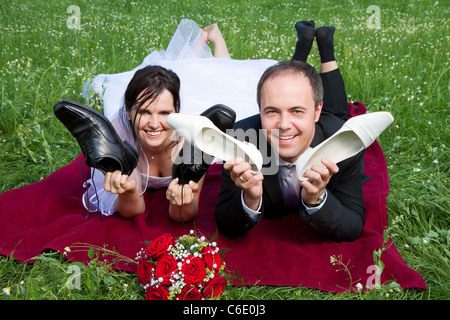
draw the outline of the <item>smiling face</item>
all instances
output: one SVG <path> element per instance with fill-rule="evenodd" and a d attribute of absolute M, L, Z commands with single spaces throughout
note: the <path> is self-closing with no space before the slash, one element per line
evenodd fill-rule
<path fill-rule="evenodd" d="M 172 140 L 173 129 L 166 123 L 166 119 L 169 114 L 175 112 L 174 101 L 173 96 L 166 88 L 161 94 L 153 99 L 147 100 L 139 109 L 131 111 L 129 115 L 130 119 L 134 119 L 134 129 L 143 149 L 147 155 L 155 155 L 166 151 L 166 148 L 171 144 Z"/>
<path fill-rule="evenodd" d="M 270 144 L 277 149 L 280 158 L 284 161 L 292 163 L 296 161 L 301 154 L 309 147 L 314 136 L 315 130 L 315 122 L 318 121 L 322 107 L 322 103 L 315 107 L 313 91 L 309 80 L 304 76 L 297 73 L 288 71 L 270 78 L 266 79 L 261 88 L 260 99 L 260 109 L 262 128 L 267 130 L 267 138 Z"/>
<path fill-rule="evenodd" d="M 147 159 L 172 149 L 167 147 L 176 146 L 176 142 L 172 140 L 173 129 L 166 123 L 166 119 L 169 114 L 175 112 L 179 112 L 180 104 L 180 78 L 172 71 L 159 66 L 150 65 L 136 71 L 133 77 L 130 81 L 125 92 L 124 99 L 124 106 L 121 118 L 125 128 L 132 130 L 134 138 L 138 147 L 141 146 L 147 157 Z"/>

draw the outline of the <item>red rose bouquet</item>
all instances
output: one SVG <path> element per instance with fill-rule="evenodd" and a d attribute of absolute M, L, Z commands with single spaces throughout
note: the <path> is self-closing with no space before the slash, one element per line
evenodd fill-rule
<path fill-rule="evenodd" d="M 221 257 L 216 243 L 207 241 L 202 235 L 199 239 L 192 229 L 189 235 L 184 235 L 175 240 L 170 233 L 162 235 L 151 242 L 147 247 L 140 250 L 137 254 L 137 275 L 139 283 L 144 287 L 146 300 L 194 300 L 209 299 L 220 296 L 224 291 L 227 284 L 225 270 L 225 264 Z"/>

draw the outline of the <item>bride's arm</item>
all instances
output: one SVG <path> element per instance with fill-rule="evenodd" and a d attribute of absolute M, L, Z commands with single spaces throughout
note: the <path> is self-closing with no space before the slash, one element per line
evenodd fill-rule
<path fill-rule="evenodd" d="M 109 172 L 105 174 L 104 190 L 118 195 L 117 199 L 115 201 L 115 208 L 118 213 L 125 218 L 129 219 L 133 219 L 145 212 L 145 201 L 143 195 L 138 193 L 136 181 L 132 178 L 126 175 L 124 175 L 119 171 L 112 172 L 114 173 Z"/>

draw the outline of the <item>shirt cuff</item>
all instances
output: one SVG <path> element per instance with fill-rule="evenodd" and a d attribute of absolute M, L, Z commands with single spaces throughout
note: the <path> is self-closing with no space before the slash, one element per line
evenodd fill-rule
<path fill-rule="evenodd" d="M 308 215 L 310 215 L 318 211 L 322 208 L 325 203 L 326 202 L 328 193 L 327 194 L 327 189 L 324 189 L 324 199 L 322 203 L 318 206 L 314 207 L 310 207 L 306 206 L 302 198 L 301 201 L 302 203 L 305 208 Z"/>
<path fill-rule="evenodd" d="M 262 201 L 262 195 L 257 210 L 258 211 L 255 211 L 247 207 L 244 201 L 243 195 L 243 191 L 241 189 L 241 202 L 244 210 L 251 219 L 255 222 L 257 222 L 259 217 L 261 214 L 260 209 L 261 211 Z"/>

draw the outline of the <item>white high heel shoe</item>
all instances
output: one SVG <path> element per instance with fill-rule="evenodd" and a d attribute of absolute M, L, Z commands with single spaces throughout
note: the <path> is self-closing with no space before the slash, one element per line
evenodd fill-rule
<path fill-rule="evenodd" d="M 253 144 L 240 141 L 224 133 L 215 126 L 211 120 L 204 116 L 189 114 L 172 113 L 167 117 L 166 122 L 181 135 L 191 144 L 205 153 L 225 161 L 235 158 L 241 158 L 245 162 L 249 162 L 252 166 L 251 172 L 255 174 L 259 172 L 262 168 L 263 160 L 261 153 Z"/>
<path fill-rule="evenodd" d="M 376 139 L 394 120 L 390 112 L 381 111 L 361 115 L 350 118 L 337 132 L 314 148 L 308 148 L 299 158 L 296 162 L 296 169 L 299 180 L 308 180 L 303 175 L 305 171 L 309 169 L 315 164 L 321 164 L 321 159 L 325 158 L 337 163 L 349 158 L 370 146 Z"/>

